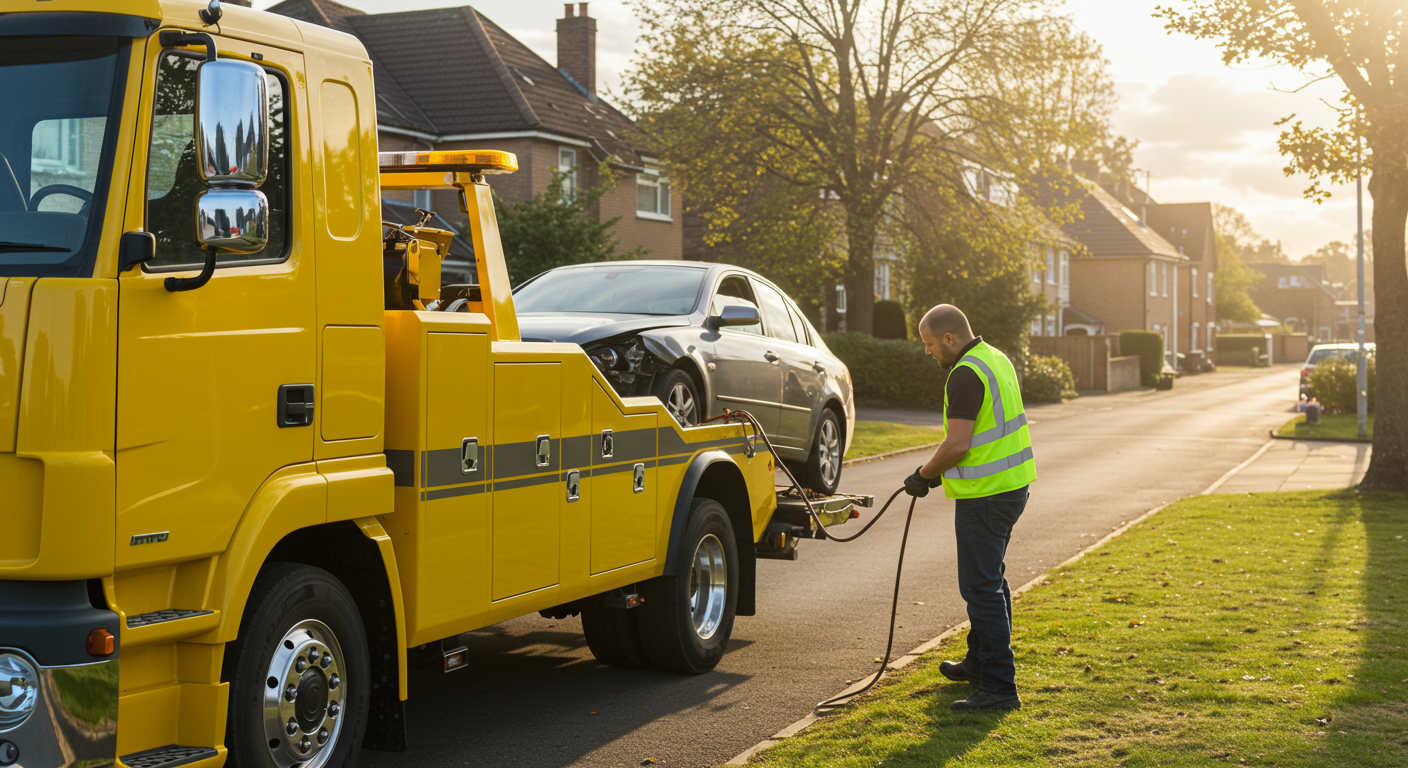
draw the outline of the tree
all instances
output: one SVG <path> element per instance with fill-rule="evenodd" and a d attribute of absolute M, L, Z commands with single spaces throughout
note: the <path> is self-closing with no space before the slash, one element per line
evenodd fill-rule
<path fill-rule="evenodd" d="M 1219 318 L 1228 321 L 1250 323 L 1260 319 L 1262 312 L 1249 295 L 1249 289 L 1266 276 L 1246 265 L 1241 254 L 1247 251 L 1250 244 L 1258 240 L 1265 242 L 1238 211 L 1228 206 L 1213 203 L 1213 217 L 1218 269 L 1214 276 L 1215 299 Z"/>
<path fill-rule="evenodd" d="M 1408 6 L 1391 0 L 1186 0 L 1187 13 L 1163 6 L 1156 12 L 1168 20 L 1168 29 L 1217 40 L 1226 64 L 1266 60 L 1293 66 L 1315 79 L 1338 78 L 1344 89 L 1340 118 L 1335 128 L 1308 127 L 1293 115 L 1283 119 L 1279 147 L 1289 160 L 1286 173 L 1306 173 L 1313 180 L 1306 197 L 1322 201 L 1327 195 L 1323 182 L 1349 182 L 1362 173 L 1369 174 L 1368 189 L 1374 201 L 1372 227 L 1374 234 L 1378 384 L 1387 392 L 1408 392 L 1408 272 L 1405 268 L 1405 231 L 1408 227 Z M 1408 399 L 1386 397 L 1378 405 L 1371 462 L 1360 488 L 1408 491 Z"/>
<path fill-rule="evenodd" d="M 1358 278 L 1356 244 L 1336 240 L 1325 245 L 1301 259 L 1302 263 L 1323 265 L 1325 269 L 1325 278 L 1328 282 L 1342 286 L 1341 298 L 1351 300 L 1357 298 Z M 1366 302 L 1373 303 L 1373 262 L 1372 249 L 1368 247 L 1368 240 L 1372 234 L 1371 230 L 1366 233 L 1365 264 L 1365 286 Z"/>
<path fill-rule="evenodd" d="M 995 111 L 980 112 L 975 105 L 994 96 L 982 88 L 993 66 L 1022 57 L 1020 27 L 1041 16 L 1042 0 L 666 0 L 636 5 L 652 57 L 638 60 L 625 81 L 643 128 L 659 138 L 666 162 L 695 168 L 707 157 L 711 172 L 742 181 L 743 195 L 765 176 L 808 191 L 814 204 L 829 201 L 840 210 L 838 226 L 845 249 L 844 270 L 850 331 L 871 331 L 875 246 L 894 194 L 937 166 L 935 156 L 955 152 Z M 725 180 L 712 184 L 725 218 L 732 212 Z M 696 191 L 709 185 L 693 173 Z"/>
<path fill-rule="evenodd" d="M 617 254 L 618 242 L 611 230 L 621 217 L 602 221 L 595 212 L 601 197 L 610 189 L 612 176 L 609 169 L 603 168 L 597 176 L 607 180 L 592 187 L 569 192 L 562 183 L 563 175 L 556 172 L 546 190 L 526 200 L 509 203 L 495 195 L 494 202 L 506 263 L 511 281 L 516 285 L 540 273 L 559 266 L 624 258 L 643 258 L 649 252 L 639 247 L 624 254 Z"/>

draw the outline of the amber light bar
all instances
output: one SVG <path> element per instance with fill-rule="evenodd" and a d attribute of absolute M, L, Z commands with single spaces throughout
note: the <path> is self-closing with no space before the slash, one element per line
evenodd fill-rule
<path fill-rule="evenodd" d="M 379 166 L 382 173 L 433 171 L 490 174 L 515 172 L 518 168 L 516 155 L 509 152 L 485 150 L 473 151 L 393 152 L 379 152 Z"/>

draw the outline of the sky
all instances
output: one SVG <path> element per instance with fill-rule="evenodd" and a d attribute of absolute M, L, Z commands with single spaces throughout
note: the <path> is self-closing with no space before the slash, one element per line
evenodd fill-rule
<path fill-rule="evenodd" d="M 1338 80 L 1325 81 L 1294 94 L 1284 93 L 1305 85 L 1307 78 L 1290 68 L 1244 65 L 1232 69 L 1223 64 L 1213 41 L 1166 33 L 1163 20 L 1151 17 L 1157 3 L 1152 0 L 1067 0 L 1066 12 L 1103 47 L 1121 101 L 1111 120 L 1116 131 L 1140 142 L 1134 154 L 1135 167 L 1149 173 L 1149 192 L 1160 202 L 1216 202 L 1239 209 L 1263 237 L 1282 242 L 1291 258 L 1301 258 L 1334 239 L 1352 243 L 1355 230 L 1355 192 L 1353 186 L 1331 187 L 1332 199 L 1319 205 L 1302 198 L 1309 179 L 1283 176 L 1285 161 L 1276 148 L 1277 120 L 1293 113 L 1310 124 L 1333 125 L 1336 116 L 1324 102 L 1339 103 Z M 630 65 L 639 26 L 624 0 L 593 0 L 589 13 L 598 20 L 598 88 L 609 99 L 620 91 L 621 73 Z M 563 15 L 563 3 L 544 0 L 478 0 L 472 5 L 550 61 L 555 62 L 555 20 Z M 371 14 L 457 5 L 456 0 L 340 0 Z M 1365 193 L 1365 223 L 1370 220 L 1370 199 Z M 275 4 L 270 0 L 255 0 L 257 9 Z M 1180 0 L 1159 0 L 1180 6 Z"/>

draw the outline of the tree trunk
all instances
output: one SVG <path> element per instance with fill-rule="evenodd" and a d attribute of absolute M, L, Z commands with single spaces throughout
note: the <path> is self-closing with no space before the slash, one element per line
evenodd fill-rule
<path fill-rule="evenodd" d="M 1408 492 L 1408 399 L 1402 396 L 1408 392 L 1408 264 L 1405 260 L 1405 229 L 1408 225 L 1408 167 L 1374 173 L 1368 186 L 1373 200 L 1373 232 L 1377 393 L 1371 463 L 1360 486 L 1361 491 L 1382 490 Z"/>
<path fill-rule="evenodd" d="M 846 225 L 848 255 L 844 278 L 847 299 L 846 330 L 850 332 L 872 333 L 874 298 L 874 249 L 877 236 L 877 224 L 875 216 L 848 211 Z"/>

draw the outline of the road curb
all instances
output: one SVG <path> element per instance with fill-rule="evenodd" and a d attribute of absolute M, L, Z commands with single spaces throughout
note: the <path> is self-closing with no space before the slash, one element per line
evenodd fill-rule
<path fill-rule="evenodd" d="M 1014 599 L 1046 581 L 1051 573 L 1074 563 L 1173 503 L 1169 502 L 1155 507 L 1119 527 L 1089 546 L 1013 591 Z M 755 755 L 804 730 L 819 720 L 820 716 L 813 712 L 789 725 L 731 759 L 725 766 L 743 766 Z M 940 646 L 947 640 L 967 629 L 970 622 L 963 621 L 890 662 L 886 668 L 890 670 L 899 670 Z M 1248 459 L 1227 472 L 1199 495 L 1206 495 L 1214 492 L 1239 472 L 1264 454 L 1275 441 L 1269 441 Z M 848 687 L 835 696 L 839 704 L 849 703 L 848 696 L 855 696 L 870 678 L 868 674 L 859 681 Z M 890 453 L 903 453 L 920 448 L 914 448 Z"/>
<path fill-rule="evenodd" d="M 886 459 L 910 453 L 935 449 L 941 444 L 941 442 L 932 443 L 904 448 L 864 457 L 860 457 L 843 461 L 842 468 L 862 464 Z"/>
<path fill-rule="evenodd" d="M 1308 442 L 1342 443 L 1345 444 L 1372 444 L 1372 438 L 1365 439 L 1351 438 L 1343 438 L 1307 437 L 1285 436 L 1279 435 L 1271 430 L 1270 437 L 1274 440 Z"/>

